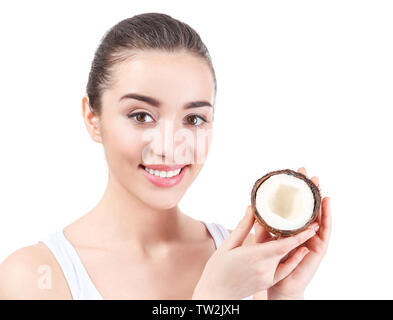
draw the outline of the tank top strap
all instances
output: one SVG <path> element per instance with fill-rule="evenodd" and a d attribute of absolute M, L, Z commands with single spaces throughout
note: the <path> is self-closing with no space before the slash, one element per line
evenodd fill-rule
<path fill-rule="evenodd" d="M 102 299 L 102 297 L 92 282 L 78 254 L 73 246 L 65 236 L 62 229 L 61 229 L 41 239 L 40 242 L 42 242 L 48 247 L 55 257 L 63 272 L 74 300 L 91 300 Z"/>
<path fill-rule="evenodd" d="M 217 223 L 211 222 L 204 222 L 202 221 L 206 226 L 208 230 L 213 238 L 217 249 L 221 244 L 229 235 L 229 231 L 222 225 Z"/>

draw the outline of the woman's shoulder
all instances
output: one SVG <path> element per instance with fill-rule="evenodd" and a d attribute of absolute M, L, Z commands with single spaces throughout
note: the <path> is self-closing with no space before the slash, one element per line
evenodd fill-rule
<path fill-rule="evenodd" d="M 38 242 L 38 243 L 21 248 L 10 254 L 0 265 L 0 299 L 71 299 L 72 297 L 63 273 L 55 258 L 45 244 Z"/>

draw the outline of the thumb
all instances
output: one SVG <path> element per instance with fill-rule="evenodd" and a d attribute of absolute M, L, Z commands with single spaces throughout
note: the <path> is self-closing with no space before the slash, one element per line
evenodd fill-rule
<path fill-rule="evenodd" d="M 267 229 L 265 229 L 256 219 L 254 224 L 255 238 L 255 242 L 257 243 L 261 243 L 269 241 L 273 239 L 274 238 Z"/>
<path fill-rule="evenodd" d="M 244 241 L 252 228 L 254 223 L 254 216 L 252 213 L 252 209 L 250 205 L 249 205 L 244 216 L 233 231 L 232 232 L 223 242 L 220 247 L 221 248 L 225 250 L 230 250 L 236 247 L 241 246 Z"/>

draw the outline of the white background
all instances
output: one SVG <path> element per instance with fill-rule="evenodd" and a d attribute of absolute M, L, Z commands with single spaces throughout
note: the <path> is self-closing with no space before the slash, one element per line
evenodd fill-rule
<path fill-rule="evenodd" d="M 220 223 L 233 230 L 249 203 L 251 189 L 256 179 L 272 170 L 305 166 L 310 176 L 316 175 L 320 178 L 323 195 L 332 198 L 333 232 L 328 252 L 306 292 L 306 299 L 392 299 L 393 267 L 391 231 L 393 223 L 392 195 L 393 33 L 393 5 L 391 1 L 184 1 L 129 1 L 13 1 L 0 3 L 0 85 L 1 95 L 0 132 L 1 146 L 0 169 L 0 262 L 18 248 L 35 243 L 41 237 L 70 223 L 84 214 L 98 202 L 105 188 L 107 173 L 102 146 L 91 140 L 84 126 L 81 113 L 81 104 L 94 51 L 105 31 L 121 20 L 143 12 L 162 12 L 187 23 L 198 32 L 209 49 L 217 75 L 218 87 L 213 144 L 205 166 L 180 203 L 181 209 L 194 218 Z"/>

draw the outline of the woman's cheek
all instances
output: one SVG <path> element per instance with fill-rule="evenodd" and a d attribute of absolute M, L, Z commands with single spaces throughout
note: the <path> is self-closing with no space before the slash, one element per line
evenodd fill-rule
<path fill-rule="evenodd" d="M 117 158 L 117 163 L 124 164 L 129 164 L 133 166 L 137 166 L 140 162 L 142 146 L 141 133 L 137 130 L 132 130 L 132 128 L 127 127 L 125 128 L 119 125 L 112 128 L 111 133 L 107 138 L 107 145 L 111 147 L 110 154 Z"/>
<path fill-rule="evenodd" d="M 205 156 L 206 158 L 209 152 L 212 139 L 212 134 L 210 133 L 207 138 L 207 141 L 205 145 Z"/>
<path fill-rule="evenodd" d="M 195 143 L 194 142 L 195 148 L 194 152 L 195 156 L 195 163 L 199 164 L 203 164 L 205 161 L 209 152 L 212 138 L 212 133 L 210 129 L 206 129 L 202 130 L 199 130 L 196 136 Z"/>
<path fill-rule="evenodd" d="M 120 146 L 121 152 L 124 157 L 130 164 L 139 165 L 141 161 L 144 144 L 142 140 L 141 136 L 139 132 L 131 132 L 126 135 L 119 137 L 119 141 L 121 141 L 121 145 Z"/>

